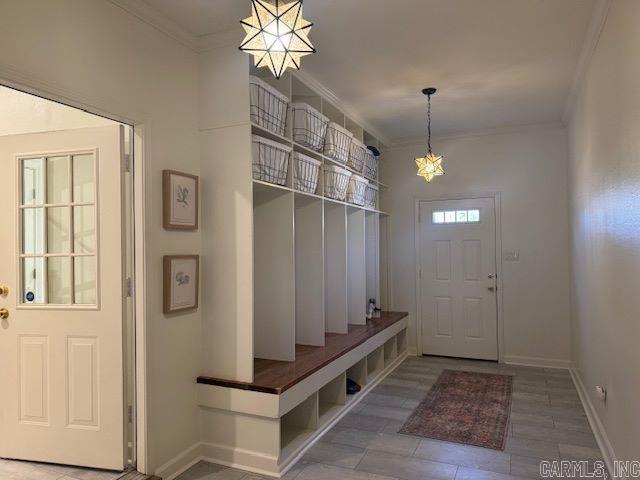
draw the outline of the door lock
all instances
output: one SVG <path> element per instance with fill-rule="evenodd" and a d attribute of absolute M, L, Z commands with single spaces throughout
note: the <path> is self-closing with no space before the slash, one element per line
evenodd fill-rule
<path fill-rule="evenodd" d="M 1 308 L 0 311 L 0 319 L 5 320 L 9 317 L 9 310 L 5 308 Z"/>
<path fill-rule="evenodd" d="M 5 297 L 9 294 L 9 289 L 7 286 L 3 285 L 1 286 L 0 287 L 0 296 Z"/>

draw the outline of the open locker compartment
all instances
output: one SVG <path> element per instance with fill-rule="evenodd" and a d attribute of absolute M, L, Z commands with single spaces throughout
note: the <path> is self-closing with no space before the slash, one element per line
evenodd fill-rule
<path fill-rule="evenodd" d="M 294 228 L 294 200 L 292 192 L 254 183 L 253 202 L 254 272 L 254 357 L 263 359 L 289 361 L 295 360 L 295 303 Z"/>
<path fill-rule="evenodd" d="M 332 202 L 324 202 L 325 228 L 324 234 L 325 244 L 324 266 L 325 276 L 325 332 L 344 334 L 348 333 L 347 279 L 347 231 L 345 205 Z"/>
<path fill-rule="evenodd" d="M 366 309 L 367 305 L 366 278 L 366 256 L 365 211 L 361 209 L 352 207 L 347 207 L 347 255 L 348 317 L 349 324 L 360 325 L 366 324 Z"/>
<path fill-rule="evenodd" d="M 323 201 L 319 199 L 295 193 L 295 285 L 296 343 L 302 345 L 325 346 L 325 331 L 324 274 Z"/>
<path fill-rule="evenodd" d="M 346 388 L 346 371 L 336 377 L 330 382 L 321 388 L 318 393 L 319 401 L 319 426 L 321 427 L 332 421 L 342 410 L 347 401 Z"/>

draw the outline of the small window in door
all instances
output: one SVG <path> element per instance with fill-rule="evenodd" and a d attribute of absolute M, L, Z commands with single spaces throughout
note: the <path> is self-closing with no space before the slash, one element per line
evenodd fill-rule
<path fill-rule="evenodd" d="M 20 267 L 21 301 L 22 305 L 54 306 L 97 305 L 97 271 L 96 178 L 95 151 L 45 155 L 20 159 Z"/>
<path fill-rule="evenodd" d="M 432 214 L 432 224 L 457 224 L 478 223 L 480 220 L 480 209 L 469 209 L 467 210 L 434 211 Z"/>

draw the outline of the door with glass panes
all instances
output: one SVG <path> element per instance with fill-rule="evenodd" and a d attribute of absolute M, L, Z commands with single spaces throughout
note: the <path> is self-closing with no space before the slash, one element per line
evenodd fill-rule
<path fill-rule="evenodd" d="M 0 443 L 0 457 L 122 470 L 124 466 L 123 329 L 123 204 L 122 197 L 123 129 L 119 126 L 104 127 L 0 137 L 0 203 L 3 209 L 3 224 L 0 230 L 0 285 L 6 288 L 0 298 Z"/>
<path fill-rule="evenodd" d="M 422 201 L 419 206 L 419 231 L 420 245 L 419 253 L 422 341 L 423 354 L 493 360 L 498 360 L 496 284 L 496 219 L 494 198 L 471 198 L 454 200 Z"/>

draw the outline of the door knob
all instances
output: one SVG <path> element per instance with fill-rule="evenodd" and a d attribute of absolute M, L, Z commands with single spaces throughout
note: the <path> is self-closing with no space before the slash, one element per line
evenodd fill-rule
<path fill-rule="evenodd" d="M 6 286 L 2 285 L 1 287 L 0 285 L 0 296 L 5 297 L 9 294 L 9 288 Z"/>
<path fill-rule="evenodd" d="M 9 311 L 5 308 L 1 308 L 0 311 L 0 319 L 4 320 L 8 318 L 9 316 Z"/>
<path fill-rule="evenodd" d="M 494 292 L 496 288 L 494 286 L 490 286 L 489 288 L 488 286 L 488 290 L 493 292 L 493 290 Z"/>
<path fill-rule="evenodd" d="M 489 274 L 488 277 L 488 279 L 493 279 L 497 276 L 493 274 Z"/>

